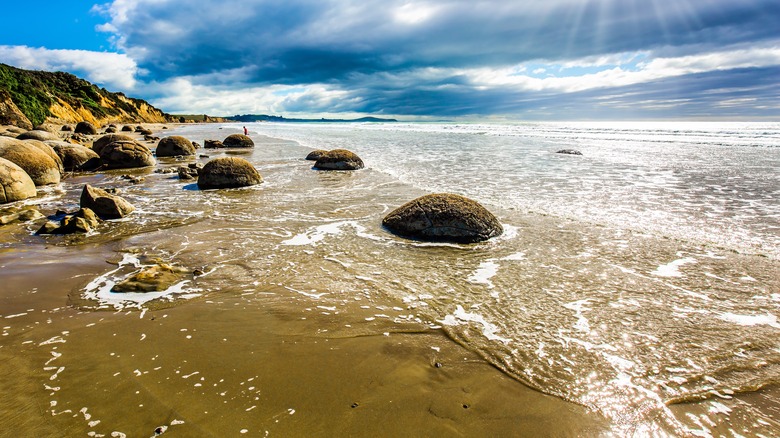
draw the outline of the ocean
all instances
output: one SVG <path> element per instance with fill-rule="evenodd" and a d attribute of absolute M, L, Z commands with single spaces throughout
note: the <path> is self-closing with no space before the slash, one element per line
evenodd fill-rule
<path fill-rule="evenodd" d="M 440 331 L 523 385 L 573 403 L 607 419 L 614 435 L 780 435 L 780 408 L 777 402 L 780 362 L 780 124 L 694 122 L 402 123 L 246 123 L 256 146 L 252 151 L 199 149 L 201 163 L 223 154 L 247 159 L 262 173 L 264 183 L 245 189 L 199 191 L 193 183 L 150 170 L 131 172 L 146 178 L 139 184 L 126 184 L 119 173 L 75 175 L 33 202 L 43 209 L 75 209 L 82 184 L 123 187 L 121 193 L 138 211 L 92 236 L 48 239 L 53 246 L 111 244 L 114 263 L 70 293 L 72 305 L 86 311 L 109 309 L 138 312 L 213 300 L 226 293 L 252 297 L 247 306 L 262 306 L 270 300 L 298 310 L 327 316 L 332 324 L 322 329 L 338 337 L 375 334 L 378 321 L 391 321 L 397 329 Z M 427 193 L 456 193 L 476 200 L 497 216 L 504 228 L 504 235 L 479 244 L 427 243 L 396 237 L 380 226 L 383 217 L 398 206 Z M 114 294 L 110 287 L 148 259 L 159 259 L 204 271 L 160 294 Z M 304 158 L 311 149 L 348 149 L 360 155 L 367 168 L 353 172 L 316 172 Z M 161 135 L 181 135 L 199 143 L 241 131 L 243 124 L 177 126 Z M 179 166 L 181 161 L 160 158 L 158 168 Z M 33 245 L 42 238 L 28 234 L 20 244 Z M 579 150 L 582 155 L 556 154 L 561 149 Z M 239 308 L 231 317 L 241 321 Z M 3 243 L 6 250 L 20 243 Z"/>

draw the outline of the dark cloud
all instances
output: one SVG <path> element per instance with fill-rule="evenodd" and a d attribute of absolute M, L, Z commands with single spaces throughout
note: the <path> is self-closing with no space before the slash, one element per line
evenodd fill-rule
<path fill-rule="evenodd" d="M 298 83 L 340 81 L 355 73 L 368 74 L 421 67 L 453 67 L 504 66 L 536 59 L 558 60 L 665 47 L 696 46 L 698 50 L 780 37 L 780 3 L 776 0 L 706 1 L 696 0 L 660 1 L 654 0 L 550 0 L 543 2 L 473 1 L 427 1 L 412 2 L 396 0 L 328 1 L 293 0 L 271 1 L 202 0 L 198 2 L 142 2 L 128 11 L 126 20 L 114 22 L 123 45 L 156 80 L 172 76 L 210 73 L 249 65 L 254 67 L 253 83 Z"/>
<path fill-rule="evenodd" d="M 716 51 L 774 47 L 780 39 L 780 0 L 553 0 L 520 2 L 501 0 L 204 0 L 193 2 L 139 0 L 133 3 L 118 0 L 110 7 L 117 43 L 148 74 L 143 80 L 158 83 L 184 76 L 192 84 L 222 90 L 277 86 L 320 87 L 311 92 L 291 93 L 276 100 L 275 109 L 301 113 L 342 112 L 450 117 L 468 115 L 513 114 L 534 118 L 629 117 L 697 117 L 709 114 L 778 115 L 777 105 L 764 101 L 777 97 L 776 68 L 748 68 L 780 64 L 775 61 L 734 64 L 729 71 L 719 71 L 719 66 L 681 71 L 624 82 L 625 86 L 596 82 L 586 91 L 570 92 L 580 88 L 557 85 L 538 87 L 488 81 L 478 83 L 473 74 L 480 69 L 494 70 L 531 62 L 552 66 L 558 63 L 617 54 L 642 52 L 649 62 L 660 57 L 678 58 Z M 160 98 L 170 96 L 162 86 Z"/>

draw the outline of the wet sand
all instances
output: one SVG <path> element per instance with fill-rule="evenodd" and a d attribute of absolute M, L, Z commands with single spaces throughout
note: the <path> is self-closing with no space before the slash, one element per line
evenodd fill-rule
<path fill-rule="evenodd" d="M 527 388 L 438 332 L 421 326 L 419 332 L 410 332 L 407 324 L 401 333 L 391 321 L 379 322 L 370 330 L 353 331 L 346 327 L 357 315 L 333 315 L 319 309 L 295 310 L 280 296 L 227 291 L 219 296 L 154 311 L 82 311 L 68 304 L 68 295 L 105 270 L 106 249 L 98 246 L 48 247 L 42 244 L 0 252 L 0 267 L 3 271 L 2 316 L 4 330 L 0 345 L 0 370 L 4 397 L 0 403 L 0 424 L 15 425 L 0 436 L 76 436 L 93 432 L 107 436 L 152 436 L 159 426 L 176 436 L 370 436 L 594 436 L 606 430 L 606 421 L 578 406 Z"/>

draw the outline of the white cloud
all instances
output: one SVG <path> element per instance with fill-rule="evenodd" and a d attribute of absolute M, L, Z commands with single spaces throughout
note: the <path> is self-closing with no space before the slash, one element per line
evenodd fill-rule
<path fill-rule="evenodd" d="M 621 65 L 609 65 L 607 69 L 575 76 L 538 78 L 518 74 L 518 67 L 499 69 L 482 68 L 461 70 L 477 87 L 510 87 L 518 90 L 534 91 L 576 92 L 592 89 L 624 86 L 684 75 L 745 68 L 755 68 L 780 66 L 780 45 L 750 49 L 740 49 L 671 58 L 658 58 L 636 65 L 637 69 L 627 69 Z M 580 64 L 577 60 L 566 63 L 570 66 L 581 65 L 593 65 L 588 59 Z M 549 70 L 553 70 L 557 64 L 550 64 Z"/>
<path fill-rule="evenodd" d="M 82 50 L 73 50 L 37 48 L 22 46 L 14 46 L 0 45 L 0 58 L 4 62 L 23 69 L 53 71 L 65 71 L 73 73 L 94 83 L 112 90 L 132 91 L 135 87 L 137 82 L 136 76 L 142 73 L 135 61 L 123 54 Z"/>

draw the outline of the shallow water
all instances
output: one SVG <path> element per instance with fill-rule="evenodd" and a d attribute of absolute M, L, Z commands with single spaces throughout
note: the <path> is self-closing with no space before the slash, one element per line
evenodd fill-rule
<path fill-rule="evenodd" d="M 771 400 L 780 372 L 780 261 L 780 125 L 774 124 L 461 124 L 262 124 L 247 125 L 258 146 L 253 151 L 229 152 L 250 160 L 264 176 L 264 184 L 246 189 L 202 191 L 171 176 L 142 170 L 145 181 L 134 186 L 121 179 L 122 172 L 72 177 L 34 202 L 43 210 L 74 209 L 83 183 L 115 187 L 138 209 L 129 219 L 104 225 L 94 236 L 45 238 L 48 245 L 104 246 L 113 265 L 86 279 L 71 294 L 71 304 L 86 310 L 163 308 L 192 300 L 203 304 L 225 294 L 250 297 L 241 305 L 250 309 L 278 302 L 288 312 L 311 312 L 333 318 L 334 324 L 321 328 L 334 337 L 381 333 L 389 323 L 398 331 L 443 330 L 456 341 L 531 388 L 586 407 L 607 418 L 615 434 L 643 433 L 779 435 L 780 422 Z M 429 192 L 456 192 L 480 201 L 500 218 L 506 234 L 486 243 L 470 245 L 429 244 L 397 238 L 381 228 L 381 218 L 395 207 Z M 110 287 L 143 263 L 143 256 L 155 257 L 206 273 L 178 284 L 166 298 L 144 303 L 145 298 L 109 293 Z M 302 158 L 313 148 L 354 150 L 367 164 L 358 172 L 316 172 Z M 198 141 L 220 139 L 239 130 L 241 125 L 197 125 L 170 132 Z M 564 148 L 581 150 L 582 156 L 554 154 Z M 254 312 L 232 312 L 236 325 Z M 25 236 L 21 245 L 39 245 L 40 237 Z M 224 151 L 200 150 L 211 157 L 225 155 Z M 8 242 L 2 246 L 11 252 L 21 244 Z M 162 160 L 157 168 L 181 164 Z"/>

